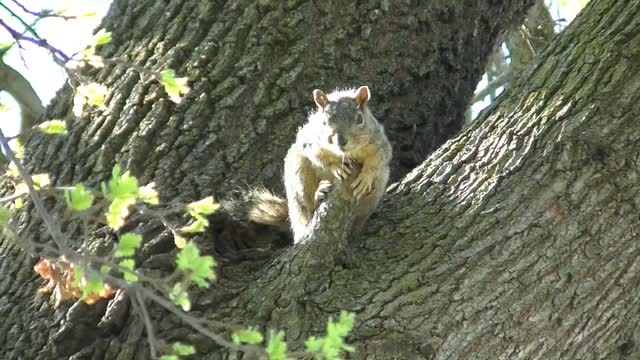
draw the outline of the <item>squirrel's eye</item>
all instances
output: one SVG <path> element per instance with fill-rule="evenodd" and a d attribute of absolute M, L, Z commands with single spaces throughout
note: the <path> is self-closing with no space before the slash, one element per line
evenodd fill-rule
<path fill-rule="evenodd" d="M 356 117 L 356 122 L 359 126 L 360 125 L 364 123 L 364 118 L 362 114 L 360 113 L 358 113 Z"/>

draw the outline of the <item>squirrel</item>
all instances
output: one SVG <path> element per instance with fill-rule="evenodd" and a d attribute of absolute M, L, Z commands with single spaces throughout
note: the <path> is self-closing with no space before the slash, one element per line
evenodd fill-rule
<path fill-rule="evenodd" d="M 383 126 L 379 123 L 368 108 L 370 93 L 368 86 L 362 86 L 357 89 L 337 90 L 327 94 L 317 89 L 312 92 L 317 109 L 308 115 L 308 121 L 298 130 L 295 143 L 291 146 L 284 160 L 284 182 L 286 193 L 286 200 L 263 188 L 254 189 L 243 193 L 242 206 L 238 207 L 238 202 L 227 202 L 223 205 L 232 216 L 239 218 L 247 218 L 255 223 L 275 225 L 285 229 L 289 224 L 296 244 L 306 235 L 308 225 L 318 207 L 336 182 L 340 183 L 353 179 L 347 188 L 346 195 L 349 199 L 355 201 L 354 214 L 354 229 L 360 229 L 365 223 L 370 213 L 379 203 L 385 191 L 389 175 L 389 165 L 392 155 L 392 148 L 385 134 Z"/>

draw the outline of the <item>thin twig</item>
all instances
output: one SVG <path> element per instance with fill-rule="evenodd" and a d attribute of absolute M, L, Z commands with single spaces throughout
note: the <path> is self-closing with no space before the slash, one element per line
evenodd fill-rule
<path fill-rule="evenodd" d="M 256 352 L 263 353 L 262 348 L 252 345 L 238 345 L 226 340 L 221 336 L 209 330 L 200 324 L 200 320 L 188 314 L 177 308 L 174 304 L 138 283 L 129 283 L 122 279 L 109 275 L 105 275 L 89 268 L 84 271 L 91 276 L 102 277 L 107 281 L 113 284 L 118 288 L 125 289 L 138 295 L 138 294 L 150 299 L 166 310 L 173 314 L 197 331 L 208 337 L 219 345 L 234 351 L 242 351 L 246 353 Z M 50 247 L 46 245 L 38 245 L 51 251 L 54 253 L 61 254 L 59 250 Z M 215 321 L 213 321 L 223 325 L 222 327 L 232 328 L 232 327 Z M 70 251 L 70 254 L 76 254 Z M 96 260 L 95 256 L 92 260 Z M 116 264 L 112 266 L 118 267 Z"/>
<path fill-rule="evenodd" d="M 14 194 L 1 198 L 0 199 L 0 204 L 11 202 L 14 200 L 23 196 L 27 194 L 23 193 L 14 193 Z"/>
<path fill-rule="evenodd" d="M 486 87 L 474 95 L 471 104 L 473 104 L 479 101 L 482 101 L 486 96 L 490 94 L 501 86 L 505 85 L 508 81 L 509 77 L 509 72 L 502 74 L 489 83 Z"/>
<path fill-rule="evenodd" d="M 22 11 L 28 14 L 41 18 L 43 14 L 46 15 L 46 12 L 36 12 L 28 10 L 27 8 L 16 0 L 12 0 L 12 2 L 22 9 Z"/>
<path fill-rule="evenodd" d="M 78 16 L 61 15 L 60 13 L 57 13 L 52 10 L 48 10 L 46 9 L 42 11 L 38 12 L 28 10 L 27 8 L 16 0 L 12 0 L 13 4 L 14 3 L 24 11 L 24 12 L 37 17 L 41 19 L 45 18 L 52 17 L 60 18 L 65 20 L 69 20 L 78 18 Z"/>
<path fill-rule="evenodd" d="M 14 155 L 13 151 L 9 146 L 8 142 L 1 128 L 0 130 L 0 142 L 4 148 L 6 154 L 10 161 L 14 162 L 20 176 L 27 186 L 29 194 L 36 208 L 37 212 L 43 220 L 53 239 L 56 244 L 60 249 L 61 253 L 65 254 L 70 252 L 65 238 L 60 228 L 46 209 L 43 203 L 35 189 L 32 179 L 30 175 Z"/>
<path fill-rule="evenodd" d="M 202 326 L 198 320 L 180 310 L 172 303 L 154 293 L 145 290 L 145 295 L 167 310 L 175 315 L 196 330 L 208 337 L 215 342 L 220 345 L 233 351 L 242 351 L 246 353 L 256 352 L 260 354 L 265 352 L 259 347 L 251 345 L 241 345 L 235 344 L 226 340 L 221 336 Z"/>
<path fill-rule="evenodd" d="M 137 302 L 137 306 L 142 316 L 145 326 L 147 334 L 151 356 L 152 360 L 157 358 L 156 343 L 154 332 L 150 317 L 143 299 L 139 291 L 134 290 L 133 293 L 135 301 L 133 301 L 134 307 Z"/>
<path fill-rule="evenodd" d="M 34 191 L 43 193 L 45 195 L 53 195 L 52 192 L 56 190 L 63 191 L 69 190 L 73 190 L 75 188 L 73 187 L 45 187 L 47 188 L 43 188 L 37 189 Z M 20 193 L 16 193 L 0 198 L 0 204 L 8 203 L 20 197 L 27 195 L 27 193 L 21 192 Z"/>
<path fill-rule="evenodd" d="M 220 335 L 216 334 L 200 324 L 200 321 L 194 317 L 177 308 L 175 304 L 147 289 L 139 283 L 129 283 L 122 279 L 109 275 L 103 275 L 91 269 L 86 269 L 85 272 L 93 276 L 103 276 L 105 280 L 113 284 L 119 288 L 134 292 L 138 291 L 140 294 L 153 301 L 163 308 L 176 316 L 194 329 L 206 336 L 219 345 L 233 351 L 242 351 L 246 353 L 254 353 L 263 354 L 264 350 L 258 346 L 252 345 L 241 345 L 235 344 L 226 340 Z"/>
<path fill-rule="evenodd" d="M 16 0 L 12 0 L 12 2 L 22 9 L 24 12 L 34 16 L 40 17 L 40 13 L 35 12 L 31 11 L 30 11 L 23 5 Z"/>
<path fill-rule="evenodd" d="M 31 26 L 24 21 L 21 17 L 14 12 L 8 7 L 1 2 L 0 3 L 0 7 L 4 8 L 4 9 L 8 12 L 24 26 L 26 30 L 35 36 L 36 39 L 41 40 L 43 40 L 42 39 L 32 26 Z"/>
<path fill-rule="evenodd" d="M 135 208 L 137 208 L 141 215 L 145 215 L 154 216 L 158 218 L 166 228 L 168 228 L 176 239 L 182 237 L 179 233 L 178 229 L 172 224 L 168 221 L 162 212 L 153 210 L 145 206 L 139 206 Z M 170 213 L 169 211 L 166 213 Z"/>
<path fill-rule="evenodd" d="M 220 345 L 233 351 L 242 351 L 248 353 L 254 353 L 263 354 L 264 350 L 259 347 L 252 345 L 241 345 L 235 344 L 225 339 L 220 335 L 213 332 L 200 324 L 199 320 L 178 309 L 174 304 L 138 283 L 131 284 L 122 279 L 117 278 L 109 275 L 101 275 L 87 267 L 86 272 L 95 276 L 102 276 L 110 282 L 123 289 L 129 289 L 136 292 L 136 296 L 143 295 L 173 314 L 190 326 Z M 68 248 L 66 240 L 58 225 L 46 209 L 35 188 L 31 178 L 24 167 L 18 160 L 9 146 L 8 141 L 0 128 L 0 143 L 4 148 L 9 160 L 13 161 L 21 177 L 27 186 L 31 198 L 36 208 L 37 212 L 44 221 L 47 228 L 58 248 L 54 249 L 45 244 L 34 245 L 49 248 L 55 252 L 63 256 L 72 262 L 80 262 L 81 257 L 99 262 L 104 262 L 106 261 L 95 256 L 83 255 L 79 255 Z M 118 264 L 111 264 L 111 266 L 117 269 L 121 268 Z M 140 310 L 146 312 L 146 309 L 142 310 L 142 304 Z M 153 285 L 153 280 L 148 282 Z M 147 334 L 151 334 L 150 330 Z"/>
<path fill-rule="evenodd" d="M 8 25 L 2 20 L 0 18 L 0 26 L 4 27 L 11 35 L 16 41 L 24 40 L 30 42 L 48 50 L 51 52 L 55 62 L 59 65 L 64 66 L 64 64 L 70 60 L 70 57 L 66 55 L 63 51 L 51 45 L 44 39 L 37 39 L 32 37 L 26 36 L 15 30 Z"/>
<path fill-rule="evenodd" d="M 101 265 L 110 267 L 122 273 L 129 273 L 135 275 L 139 280 L 147 283 L 157 291 L 164 294 L 170 291 L 158 285 L 158 279 L 153 279 L 141 274 L 137 272 L 132 271 L 117 264 L 106 259 L 90 254 L 86 254 L 82 255 L 89 261 Z"/>

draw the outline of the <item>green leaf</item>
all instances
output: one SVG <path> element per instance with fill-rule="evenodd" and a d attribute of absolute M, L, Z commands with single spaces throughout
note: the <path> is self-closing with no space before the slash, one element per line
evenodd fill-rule
<path fill-rule="evenodd" d="M 266 349 L 265 349 L 269 357 L 269 360 L 286 360 L 286 348 L 287 348 L 286 344 L 283 340 L 284 336 L 284 332 L 280 331 L 281 332 L 275 333 L 272 329 L 270 332 L 269 338 Z"/>
<path fill-rule="evenodd" d="M 179 357 L 176 355 L 164 355 L 160 357 L 160 360 L 179 360 Z"/>
<path fill-rule="evenodd" d="M 66 126 L 65 122 L 61 120 L 49 120 L 51 121 L 46 121 L 38 125 L 38 127 L 43 133 L 51 135 L 63 135 L 67 133 Z"/>
<path fill-rule="evenodd" d="M 308 351 L 312 353 L 320 353 L 320 351 L 322 347 L 322 341 L 313 336 L 311 336 L 305 341 L 305 345 Z"/>
<path fill-rule="evenodd" d="M 200 220 L 196 220 L 191 224 L 185 227 L 180 228 L 179 230 L 184 233 L 190 233 L 188 234 L 196 233 L 200 233 L 204 232 L 206 226 L 205 223 Z"/>
<path fill-rule="evenodd" d="M 65 191 L 65 200 L 68 207 L 75 211 L 82 211 L 87 209 L 91 207 L 93 203 L 94 199 L 93 195 L 90 191 L 86 191 L 82 184 L 77 184 L 74 189 Z"/>
<path fill-rule="evenodd" d="M 118 265 L 123 268 L 129 270 L 133 271 L 135 265 L 135 261 L 132 259 L 124 259 L 126 260 L 122 260 Z"/>
<path fill-rule="evenodd" d="M 3 206 L 0 206 L 0 228 L 3 227 L 5 227 L 9 222 L 11 218 L 11 213 L 9 209 Z"/>
<path fill-rule="evenodd" d="M 193 346 L 184 344 L 179 342 L 176 342 L 172 344 L 172 348 L 175 354 L 182 356 L 185 356 L 195 354 L 195 349 Z"/>
<path fill-rule="evenodd" d="M 188 243 L 177 255 L 176 260 L 176 264 L 179 270 L 186 271 L 190 270 L 193 262 L 198 260 L 200 256 L 200 252 L 196 245 L 192 243 Z"/>
<path fill-rule="evenodd" d="M 10 143 L 10 147 L 13 151 L 16 158 L 20 160 L 23 160 L 24 156 L 24 147 L 21 141 L 15 141 Z M 14 169 L 17 171 L 17 169 L 15 169 L 15 163 L 11 162 L 10 167 L 10 169 Z"/>
<path fill-rule="evenodd" d="M 4 237 L 5 238 L 9 239 L 13 239 L 15 235 L 12 230 L 8 227 L 7 226 L 11 218 L 11 213 L 9 209 L 3 206 L 0 206 L 0 226 L 1 232 L 0 232 Z"/>
<path fill-rule="evenodd" d="M 305 345 L 308 351 L 324 359 L 330 359 L 328 360 L 338 359 L 343 351 L 348 352 L 355 352 L 354 348 L 344 343 L 344 339 L 352 329 L 355 316 L 354 314 L 342 311 L 338 322 L 336 323 L 330 318 L 327 325 L 327 336 L 323 338 L 310 337 L 305 341 Z"/>
<path fill-rule="evenodd" d="M 190 215 L 198 222 L 201 222 L 204 227 L 205 227 L 209 226 L 209 222 L 203 215 L 196 213 L 192 211 L 189 211 Z"/>
<path fill-rule="evenodd" d="M 183 237 L 177 234 L 175 234 L 174 237 L 174 242 L 177 248 L 180 249 L 184 248 L 186 245 L 186 239 Z"/>
<path fill-rule="evenodd" d="M 100 269 L 100 273 L 106 276 L 107 275 L 108 275 L 110 271 L 110 267 L 106 265 L 102 265 Z"/>
<path fill-rule="evenodd" d="M 188 295 L 180 283 L 176 283 L 173 288 L 169 295 L 170 300 L 187 312 L 190 310 L 191 306 L 190 299 L 189 301 Z"/>
<path fill-rule="evenodd" d="M 96 295 L 100 293 L 103 289 L 105 285 L 103 280 L 99 278 L 90 276 L 83 271 L 79 266 L 74 269 L 74 280 L 73 284 L 80 289 L 82 293 L 81 297 L 83 300 L 92 295 Z"/>
<path fill-rule="evenodd" d="M 200 252 L 196 245 L 192 242 L 189 242 L 177 255 L 176 260 L 176 264 L 179 270 L 185 272 L 191 281 L 200 287 L 208 288 L 208 281 L 215 279 L 215 274 L 213 270 L 215 263 L 211 256 L 200 256 Z"/>
<path fill-rule="evenodd" d="M 100 56 L 87 52 L 83 52 L 83 60 L 88 64 L 93 67 L 97 69 L 100 69 L 104 67 L 104 59 Z"/>
<path fill-rule="evenodd" d="M 241 330 L 233 332 L 232 336 L 232 340 L 234 344 L 251 344 L 256 345 L 262 343 L 264 339 L 261 333 L 254 330 L 249 329 L 245 330 Z"/>
<path fill-rule="evenodd" d="M 16 44 L 14 43 L 0 43 L 0 58 L 4 58 L 4 56 L 8 54 L 9 50 Z"/>
<path fill-rule="evenodd" d="M 140 187 L 139 192 L 139 196 L 142 201 L 150 205 L 158 205 L 159 203 L 159 199 L 157 191 L 155 189 L 155 183 L 151 183 L 146 185 L 142 187 Z"/>
<path fill-rule="evenodd" d="M 212 196 L 210 196 L 196 202 L 193 202 L 187 205 L 187 207 L 189 210 L 201 215 L 209 215 L 213 213 L 220 208 L 220 204 L 214 202 Z"/>
<path fill-rule="evenodd" d="M 74 271 L 74 276 L 72 284 L 72 286 L 77 287 L 81 286 L 80 285 L 81 279 L 82 279 L 84 275 L 84 271 L 82 268 L 77 266 L 73 269 Z"/>
<path fill-rule="evenodd" d="M 138 234 L 132 233 L 127 233 L 120 236 L 119 241 L 115 249 L 114 256 L 117 257 L 125 257 L 134 256 L 135 250 L 140 247 L 142 240 L 142 236 Z"/>
<path fill-rule="evenodd" d="M 138 278 L 135 274 L 127 272 L 126 271 L 123 275 L 125 281 L 129 282 L 130 283 L 134 283 L 138 282 L 139 279 Z"/>
<path fill-rule="evenodd" d="M 79 85 L 76 89 L 77 94 L 84 98 L 86 102 L 87 102 L 91 105 L 98 107 L 103 105 L 107 91 L 106 86 L 96 83 L 90 83 L 85 85 Z"/>
<path fill-rule="evenodd" d="M 112 39 L 111 36 L 111 32 L 108 32 L 103 29 L 100 29 L 93 37 L 93 46 L 99 46 L 110 43 Z"/>
<path fill-rule="evenodd" d="M 68 0 L 67 2 L 62 5 L 64 6 L 59 7 L 58 14 L 65 16 L 69 15 L 69 10 L 72 8 L 73 4 L 73 0 Z"/>
<path fill-rule="evenodd" d="M 38 188 L 42 188 L 47 186 L 50 185 L 50 178 L 48 174 L 46 173 L 42 173 L 40 174 L 36 174 L 32 175 L 32 181 L 35 187 Z"/>
<path fill-rule="evenodd" d="M 117 230 L 121 228 L 124 224 L 125 220 L 128 216 L 130 212 L 129 208 L 135 203 L 135 198 L 131 198 L 127 199 L 114 199 L 110 205 L 107 211 L 106 217 L 107 223 L 112 229 Z"/>
<path fill-rule="evenodd" d="M 99 294 L 103 289 L 105 285 L 103 280 L 98 278 L 90 277 L 86 279 L 84 287 L 81 287 L 82 293 L 82 298 L 85 299 L 90 295 Z"/>
<path fill-rule="evenodd" d="M 125 280 L 131 283 L 137 282 L 138 278 L 133 272 L 135 265 L 135 261 L 132 259 L 126 259 L 121 261 L 118 265 L 121 267 L 131 271 L 123 271 L 123 276 Z"/>
<path fill-rule="evenodd" d="M 339 320 L 337 324 L 335 324 L 335 336 L 345 337 L 349 334 L 353 327 L 354 320 L 355 318 L 355 314 L 344 311 L 341 311 Z"/>
<path fill-rule="evenodd" d="M 176 103 L 180 103 L 182 99 L 182 96 L 186 94 L 191 89 L 187 86 L 188 80 L 187 78 L 175 78 L 175 72 L 171 69 L 167 69 L 160 73 L 161 77 L 160 82 L 164 87 L 171 100 Z"/>
<path fill-rule="evenodd" d="M 112 177 L 112 179 L 119 178 L 121 171 L 121 167 L 119 164 L 115 164 L 113 168 L 111 173 Z"/>
<path fill-rule="evenodd" d="M 116 230 L 124 225 L 124 221 L 128 216 L 130 211 L 129 208 L 134 205 L 137 199 L 139 190 L 137 179 L 130 175 L 128 171 L 120 176 L 121 169 L 119 165 L 115 165 L 112 171 L 112 176 L 108 183 L 108 188 L 103 183 L 102 189 L 106 196 L 112 199 L 112 201 L 107 212 L 107 222 L 109 226 Z"/>
<path fill-rule="evenodd" d="M 112 178 L 108 181 L 110 195 L 116 199 L 127 199 L 132 197 L 136 198 L 139 190 L 137 179 L 131 175 L 128 171 L 121 175 L 119 175 L 120 171 L 119 165 L 116 165 L 112 172 Z"/>

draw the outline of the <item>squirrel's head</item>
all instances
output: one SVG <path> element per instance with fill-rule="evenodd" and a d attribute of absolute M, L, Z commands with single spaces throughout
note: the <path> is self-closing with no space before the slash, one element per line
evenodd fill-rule
<path fill-rule="evenodd" d="M 334 91 L 328 95 L 318 89 L 313 91 L 314 100 L 318 108 L 318 114 L 327 130 L 326 139 L 329 148 L 339 153 L 347 153 L 369 142 L 371 122 L 372 114 L 368 111 L 367 103 L 370 97 L 369 87 L 362 86 L 355 90 Z"/>

